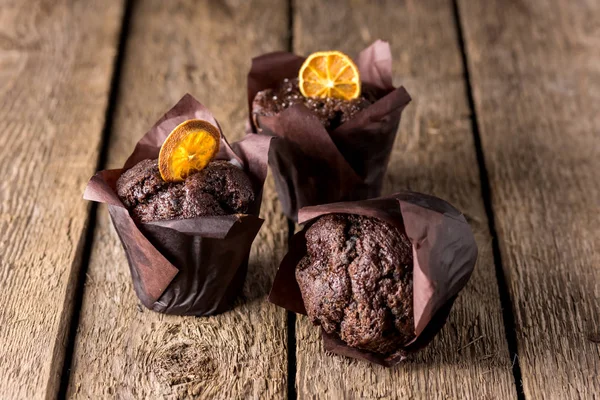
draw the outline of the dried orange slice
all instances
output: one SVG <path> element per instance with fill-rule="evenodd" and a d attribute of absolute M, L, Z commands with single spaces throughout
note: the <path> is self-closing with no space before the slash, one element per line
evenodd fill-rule
<path fill-rule="evenodd" d="M 168 182 L 176 182 L 183 181 L 190 173 L 202 170 L 213 158 L 219 149 L 220 141 L 220 132 L 215 126 L 205 121 L 195 119 L 185 121 L 176 127 L 169 135 L 162 146 L 159 155 L 158 164 L 160 173 L 163 179 Z"/>
<path fill-rule="evenodd" d="M 338 51 L 325 51 L 311 54 L 305 61 L 300 69 L 299 76 L 299 87 L 302 94 L 306 97 L 311 97 L 326 98 L 328 97 L 349 100 L 359 98 L 361 89 L 359 72 L 357 67 L 348 55 Z"/>

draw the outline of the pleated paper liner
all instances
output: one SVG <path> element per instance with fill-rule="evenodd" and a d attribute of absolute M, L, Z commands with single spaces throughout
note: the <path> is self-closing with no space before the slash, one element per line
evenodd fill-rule
<path fill-rule="evenodd" d="M 247 270 L 251 245 L 263 222 L 259 215 L 263 186 L 267 171 L 267 162 L 270 138 L 257 135 L 248 135 L 240 141 L 230 145 L 221 132 L 220 150 L 215 159 L 233 161 L 242 167 L 252 182 L 255 195 L 255 200 L 247 214 L 211 216 L 136 224 L 116 193 L 116 181 L 123 172 L 144 159 L 157 159 L 162 144 L 174 127 L 189 119 L 203 119 L 220 128 L 210 111 L 189 94 L 184 97 L 155 124 L 140 140 L 122 169 L 100 171 L 89 181 L 84 194 L 85 199 L 107 204 L 112 221 L 124 248 L 130 268 L 135 291 L 144 306 L 155 311 L 168 314 L 201 316 L 219 313 L 230 308 L 237 296 L 241 293 Z"/>
<path fill-rule="evenodd" d="M 285 213 L 290 219 L 297 220 L 298 209 L 304 207 L 346 200 L 358 200 L 376 197 L 380 195 L 383 180 L 404 107 L 410 102 L 411 98 L 403 87 L 395 88 L 392 83 L 392 59 L 389 44 L 378 40 L 360 53 L 356 60 L 363 85 L 363 92 L 376 101 L 356 114 L 353 118 L 328 133 L 314 113 L 302 105 L 295 105 L 273 116 L 252 116 L 252 102 L 258 92 L 270 88 L 274 88 L 286 78 L 293 79 L 297 77 L 300 68 L 305 59 L 292 53 L 278 52 L 266 54 L 253 59 L 248 78 L 249 131 L 274 136 L 269 157 L 269 162 L 275 181 L 277 192 Z"/>
<path fill-rule="evenodd" d="M 296 313 L 306 314 L 300 290 L 295 278 L 295 270 L 298 263 L 306 254 L 305 232 L 317 218 L 323 215 L 336 213 L 361 215 L 380 219 L 394 226 L 407 234 L 413 249 L 413 303 L 415 338 L 410 342 L 403 345 L 404 355 L 392 359 L 376 354 L 347 346 L 338 336 L 321 331 L 325 349 L 334 353 L 387 366 L 392 366 L 402 361 L 408 353 L 413 352 L 427 345 L 444 325 L 453 303 L 461 289 L 465 286 L 473 271 L 477 257 L 477 248 L 471 228 L 462 214 L 447 202 L 433 196 L 412 192 L 402 192 L 393 195 L 367 200 L 337 203 L 303 208 L 299 213 L 299 222 L 306 226 L 292 238 L 288 252 L 282 261 L 275 278 L 269 298 L 271 302 Z"/>

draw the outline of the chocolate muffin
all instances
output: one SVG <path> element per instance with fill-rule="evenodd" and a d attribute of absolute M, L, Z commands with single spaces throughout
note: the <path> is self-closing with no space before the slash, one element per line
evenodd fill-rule
<path fill-rule="evenodd" d="M 401 352 L 400 348 L 414 337 L 412 268 L 413 264 L 412 247 L 407 235 L 391 225 L 376 218 L 346 214 L 331 214 L 320 217 L 306 232 L 307 253 L 296 266 L 296 277 L 308 315 L 313 324 L 321 326 L 327 333 L 334 334 L 350 346 L 389 357 Z"/>
<path fill-rule="evenodd" d="M 143 160 L 123 173 L 117 181 L 117 194 L 129 210 L 134 219 L 140 222 L 148 222 L 160 220 L 192 218 L 200 216 L 246 213 L 254 200 L 254 195 L 251 183 L 246 174 L 241 169 L 226 161 L 212 161 L 206 168 L 187 177 L 184 182 L 173 183 L 165 182 L 160 175 L 157 160 Z"/>
<path fill-rule="evenodd" d="M 299 87 L 298 78 L 293 79 L 285 79 L 279 86 L 274 89 L 268 89 L 258 92 L 253 100 L 252 109 L 252 114 L 255 125 L 258 126 L 257 116 L 273 116 L 296 104 L 303 104 L 309 109 L 314 112 L 326 129 L 332 130 L 355 116 L 358 112 L 367 107 L 373 102 L 363 95 L 356 99 L 351 100 L 347 100 L 331 98 L 308 98 L 303 96 L 300 91 Z"/>

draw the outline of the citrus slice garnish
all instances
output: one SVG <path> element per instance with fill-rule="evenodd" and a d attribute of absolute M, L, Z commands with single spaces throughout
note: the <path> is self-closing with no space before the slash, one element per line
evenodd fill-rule
<path fill-rule="evenodd" d="M 176 127 L 167 137 L 160 150 L 158 162 L 159 170 L 163 179 L 168 182 L 179 182 L 184 180 L 191 173 L 202 170 L 213 158 L 219 150 L 220 140 L 220 132 L 215 126 L 205 121 L 196 119 L 185 121 Z"/>
<path fill-rule="evenodd" d="M 299 71 L 299 87 L 301 92 L 305 97 L 330 98 L 336 98 L 346 100 L 357 99 L 360 95 L 361 88 L 359 72 L 357 67 L 348 55 L 338 51 L 325 51 L 311 54 L 305 61 Z"/>

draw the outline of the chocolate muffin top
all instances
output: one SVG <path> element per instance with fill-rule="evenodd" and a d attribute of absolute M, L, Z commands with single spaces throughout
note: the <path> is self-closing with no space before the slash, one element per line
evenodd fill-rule
<path fill-rule="evenodd" d="M 346 214 L 323 215 L 306 232 L 307 255 L 297 264 L 296 277 L 308 315 L 313 324 L 321 326 L 326 332 L 336 334 L 349 346 L 391 357 L 400 352 L 401 347 L 414 337 L 412 282 L 412 246 L 406 235 L 391 225 L 375 218 Z"/>
<path fill-rule="evenodd" d="M 117 193 L 119 197 L 130 211 L 134 219 L 140 222 L 148 222 L 160 220 L 190 218 L 209 215 L 222 215 L 238 213 L 246 213 L 254 199 L 254 195 L 251 183 L 246 174 L 239 168 L 226 161 L 214 161 L 201 171 L 188 176 L 184 182 L 176 183 L 165 182 L 160 175 L 157 160 L 143 160 L 123 173 L 117 181 Z"/>
<path fill-rule="evenodd" d="M 373 103 L 364 96 L 351 100 L 347 100 L 331 98 L 307 98 L 302 95 L 299 89 L 298 78 L 293 79 L 285 79 L 276 89 L 268 89 L 258 92 L 253 100 L 252 109 L 254 122 L 258 126 L 256 115 L 271 116 L 275 115 L 289 107 L 296 104 L 303 104 L 309 109 L 315 113 L 326 129 L 332 130 L 352 118 L 360 111 Z"/>

